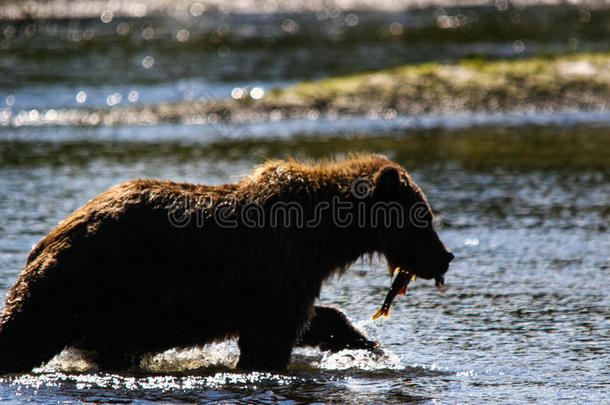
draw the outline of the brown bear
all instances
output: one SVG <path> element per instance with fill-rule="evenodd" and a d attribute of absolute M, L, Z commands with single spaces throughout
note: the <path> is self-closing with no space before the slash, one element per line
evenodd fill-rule
<path fill-rule="evenodd" d="M 140 179 L 123 183 L 97 196 L 58 225 L 31 251 L 24 271 L 8 293 L 0 321 L 0 373 L 26 372 L 46 361 L 68 345 L 92 353 L 101 369 L 124 369 L 138 363 L 142 356 L 171 348 L 199 345 L 236 337 L 240 351 L 238 367 L 245 370 L 285 370 L 295 345 L 308 345 L 336 351 L 346 347 L 378 350 L 377 345 L 358 332 L 337 309 L 313 306 L 324 281 L 334 274 L 341 274 L 360 256 L 378 253 L 386 257 L 390 268 L 401 267 L 420 277 L 441 282 L 453 255 L 445 247 L 432 227 L 432 213 L 424 195 L 402 167 L 381 155 L 362 155 L 322 162 L 268 161 L 238 183 L 213 186 Z"/>

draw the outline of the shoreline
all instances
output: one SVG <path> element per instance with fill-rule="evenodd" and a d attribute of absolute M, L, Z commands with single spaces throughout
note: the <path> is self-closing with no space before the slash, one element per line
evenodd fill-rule
<path fill-rule="evenodd" d="M 510 60 L 488 60 L 473 58 L 453 63 L 428 63 L 408 65 L 305 82 L 268 92 L 261 99 L 254 99 L 248 95 L 248 89 L 236 92 L 246 94 L 236 99 L 207 100 L 149 105 L 118 106 L 105 108 L 75 109 L 24 110 L 16 112 L 9 109 L 0 109 L 0 127 L 77 125 L 82 126 L 151 125 L 162 123 L 210 124 L 225 123 L 233 124 L 294 119 L 329 119 L 363 117 L 373 119 L 380 118 L 390 120 L 400 116 L 415 117 L 430 115 L 446 115 L 488 113 L 521 114 L 577 112 L 601 112 L 610 110 L 610 53 L 581 53 Z"/>
<path fill-rule="evenodd" d="M 430 8 L 481 7 L 495 7 L 501 11 L 505 9 L 492 0 L 419 0 L 415 2 L 407 2 L 395 0 L 381 2 L 373 0 L 308 0 L 264 2 L 253 0 L 240 0 L 232 2 L 225 2 L 218 0 L 176 2 L 172 0 L 158 0 L 143 2 L 139 0 L 127 0 L 112 2 L 97 0 L 30 0 L 26 2 L 6 0 L 0 10 L 0 21 L 26 21 L 32 19 L 96 19 L 105 13 L 111 12 L 113 17 L 133 18 L 198 16 L 205 12 L 228 14 L 320 13 L 333 14 L 338 12 L 355 11 L 394 13 Z M 577 3 L 567 3 L 563 0 L 512 0 L 509 5 L 518 9 L 541 6 L 568 6 L 592 9 L 606 9 L 609 3 L 603 0 L 581 0 Z"/>

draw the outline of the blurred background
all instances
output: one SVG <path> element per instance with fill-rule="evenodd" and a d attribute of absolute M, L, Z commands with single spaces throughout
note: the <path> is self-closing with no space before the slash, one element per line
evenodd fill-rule
<path fill-rule="evenodd" d="M 0 290 L 4 295 L 22 270 L 29 250 L 63 218 L 111 185 L 134 178 L 156 178 L 212 184 L 237 181 L 265 158 L 321 158 L 353 152 L 380 152 L 402 164 L 425 191 L 436 214 L 438 232 L 456 257 L 441 293 L 424 281 L 415 284 L 406 297 L 397 298 L 390 321 L 369 323 L 390 284 L 384 263 L 357 262 L 343 278 L 331 281 L 323 290 L 321 303 L 335 305 L 389 353 L 386 359 L 375 359 L 360 351 L 327 355 L 314 350 L 298 350 L 287 376 L 233 374 L 235 344 L 180 353 L 169 352 L 159 361 L 173 372 L 158 377 L 70 372 L 72 356 L 42 370 L 48 373 L 3 378 L 0 382 L 0 399 L 9 402 L 138 402 L 177 401 L 262 403 L 553 402 L 564 400 L 601 403 L 610 400 L 610 299 L 607 292 L 610 251 L 610 1 L 503 0 L 331 1 L 54 0 L 2 1 L 0 5 Z"/>

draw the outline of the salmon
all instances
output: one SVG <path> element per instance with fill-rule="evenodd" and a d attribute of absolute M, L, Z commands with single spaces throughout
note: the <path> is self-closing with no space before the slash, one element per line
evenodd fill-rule
<path fill-rule="evenodd" d="M 407 291 L 407 287 L 410 281 L 415 278 L 415 276 L 403 269 L 397 268 L 398 274 L 394 280 L 392 284 L 390 289 L 387 294 L 383 304 L 379 310 L 373 315 L 372 320 L 375 320 L 382 316 L 386 319 L 390 317 L 390 310 L 392 303 L 396 296 L 401 295 L 405 295 Z"/>

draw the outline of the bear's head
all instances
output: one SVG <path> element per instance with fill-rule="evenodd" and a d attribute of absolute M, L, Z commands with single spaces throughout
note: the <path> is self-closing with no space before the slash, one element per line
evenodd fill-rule
<path fill-rule="evenodd" d="M 385 255 L 391 273 L 398 267 L 425 279 L 435 279 L 437 287 L 444 283 L 444 276 L 454 256 L 445 246 L 434 229 L 432 224 L 433 214 L 426 198 L 422 191 L 411 179 L 404 168 L 396 164 L 390 164 L 380 168 L 376 173 L 373 179 L 373 192 L 370 196 L 374 206 L 390 210 L 394 207 L 401 207 L 401 216 L 389 216 L 390 221 L 377 221 L 375 232 L 379 252 Z M 377 209 L 377 213 L 383 213 L 383 209 Z"/>

